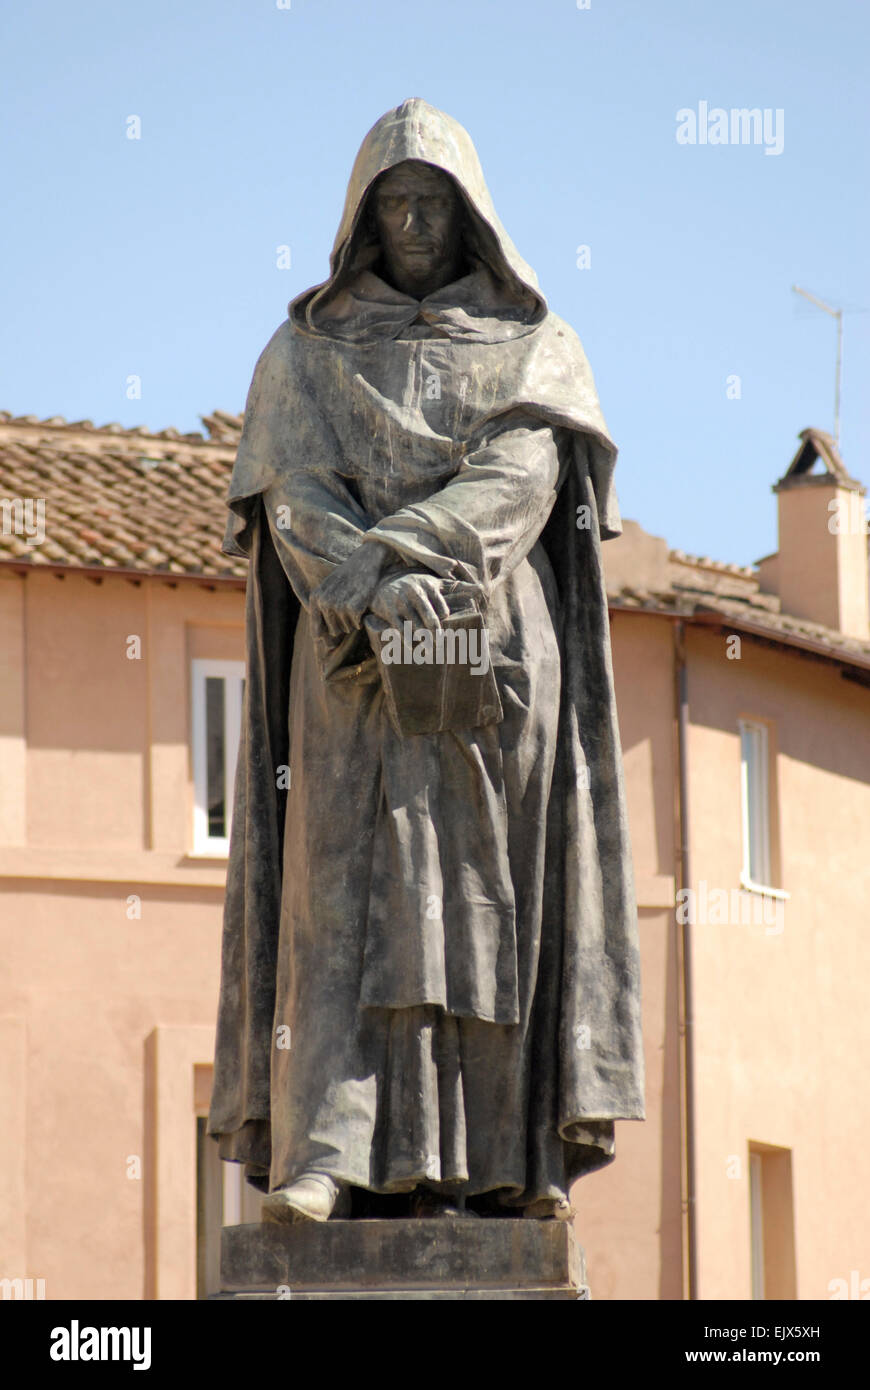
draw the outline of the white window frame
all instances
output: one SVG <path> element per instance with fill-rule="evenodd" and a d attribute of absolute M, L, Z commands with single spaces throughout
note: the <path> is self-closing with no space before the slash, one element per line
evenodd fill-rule
<path fill-rule="evenodd" d="M 768 730 L 761 722 L 740 719 L 739 723 L 741 764 L 742 860 L 741 881 L 748 880 L 762 885 L 770 882 Z"/>
<path fill-rule="evenodd" d="M 252 1187 L 245 1178 L 242 1164 L 221 1160 L 222 1174 L 222 1220 L 224 1227 L 243 1224 L 259 1224 L 262 1220 L 262 1207 L 266 1194 Z"/>
<path fill-rule="evenodd" d="M 197 1220 L 197 1280 L 198 1296 L 204 1298 L 221 1291 L 220 1272 L 221 1231 L 223 1227 L 262 1223 L 262 1205 L 266 1195 L 252 1187 L 244 1178 L 243 1165 L 220 1159 L 217 1142 L 202 1131 L 198 1115 L 196 1144 L 197 1150 L 196 1198 Z"/>
<path fill-rule="evenodd" d="M 198 659 L 192 661 L 191 703 L 192 717 L 192 752 L 194 795 L 193 850 L 194 855 L 226 858 L 228 854 L 237 757 L 242 715 L 242 693 L 246 664 L 242 661 Z M 206 681 L 209 677 L 224 679 L 224 770 L 226 805 L 226 837 L 209 835 L 208 824 L 207 778 L 208 774 L 206 712 Z"/>
<path fill-rule="evenodd" d="M 782 900 L 789 899 L 789 893 L 771 886 L 769 738 L 767 725 L 757 720 L 739 719 L 740 741 L 742 858 L 740 885 L 744 889 Z M 756 844 L 753 848 L 753 825 L 755 829 Z"/>
<path fill-rule="evenodd" d="M 753 1300 L 760 1301 L 765 1300 L 763 1204 L 762 1195 L 763 1171 L 763 1158 L 760 1152 L 750 1151 L 749 1158 L 750 1218 L 751 1287 Z"/>

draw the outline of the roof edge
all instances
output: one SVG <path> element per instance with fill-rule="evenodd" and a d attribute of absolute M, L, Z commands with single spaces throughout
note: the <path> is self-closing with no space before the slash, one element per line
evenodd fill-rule
<path fill-rule="evenodd" d="M 117 577 L 132 581 L 140 581 L 144 579 L 160 579 L 170 584 L 191 583 L 208 586 L 216 585 L 245 589 L 247 579 L 243 576 L 228 574 L 212 574 L 204 571 L 194 572 L 175 572 L 163 569 L 153 569 L 112 566 L 91 566 L 57 563 L 35 563 L 19 558 L 0 557 L 0 574 L 10 572 L 17 573 L 24 577 L 36 573 L 51 573 L 62 576 L 77 575 L 94 580 Z"/>
<path fill-rule="evenodd" d="M 754 623 L 741 618 L 733 618 L 715 611 L 683 612 L 660 608 L 620 603 L 617 596 L 608 595 L 608 610 L 633 615 L 665 618 L 672 622 L 682 622 L 698 626 L 725 628 L 759 638 L 771 644 L 797 649 L 831 662 L 836 665 L 847 665 L 857 669 L 870 671 L 870 652 L 865 655 L 851 651 L 845 647 L 829 646 L 798 635 L 785 633 L 759 623 Z"/>

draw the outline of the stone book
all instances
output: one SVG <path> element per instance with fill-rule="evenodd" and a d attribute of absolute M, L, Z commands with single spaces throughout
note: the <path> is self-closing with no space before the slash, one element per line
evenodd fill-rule
<path fill-rule="evenodd" d="M 454 610 L 443 620 L 441 631 L 430 631 L 407 621 L 398 629 L 390 628 L 384 621 L 369 614 L 365 624 L 382 679 L 388 715 L 399 736 L 462 730 L 498 723 L 504 715 L 490 659 L 486 628 L 476 607 L 464 599 Z"/>

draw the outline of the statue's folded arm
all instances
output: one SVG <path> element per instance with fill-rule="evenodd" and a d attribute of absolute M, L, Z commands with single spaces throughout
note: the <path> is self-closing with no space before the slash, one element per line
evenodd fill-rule
<path fill-rule="evenodd" d="M 364 541 L 383 541 L 410 564 L 472 588 L 485 606 L 495 585 L 513 571 L 527 555 L 544 529 L 555 501 L 562 472 L 558 436 L 562 432 L 532 416 L 513 411 L 506 414 L 495 429 L 490 429 L 480 446 L 466 454 L 455 476 L 428 499 L 403 508 L 366 531 Z"/>

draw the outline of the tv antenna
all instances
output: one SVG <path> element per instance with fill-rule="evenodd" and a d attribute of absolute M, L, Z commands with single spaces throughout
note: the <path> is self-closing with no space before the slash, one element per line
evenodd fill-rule
<path fill-rule="evenodd" d="M 803 288 L 793 284 L 792 290 L 834 318 L 837 323 L 837 345 L 834 420 L 834 437 L 836 445 L 839 449 L 842 360 L 843 310 L 834 308 Z"/>

